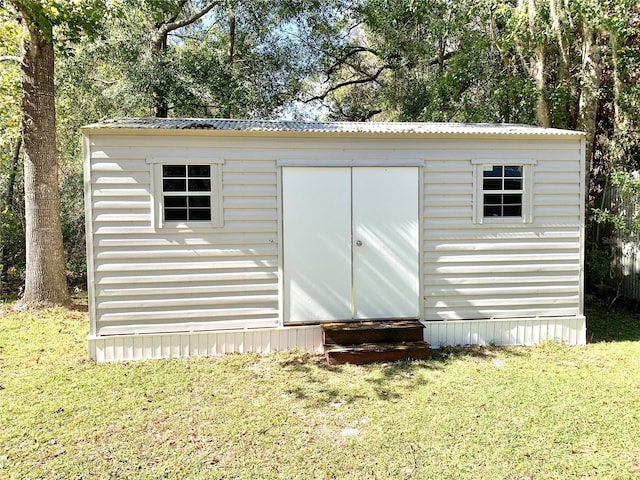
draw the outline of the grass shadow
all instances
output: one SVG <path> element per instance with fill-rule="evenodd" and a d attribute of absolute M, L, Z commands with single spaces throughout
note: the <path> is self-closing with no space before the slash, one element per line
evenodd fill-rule
<path fill-rule="evenodd" d="M 342 398 L 350 402 L 360 399 L 361 395 L 355 394 L 347 384 L 339 388 L 331 387 L 326 384 L 333 375 L 340 376 L 349 371 L 370 387 L 368 395 L 372 394 L 380 400 L 395 402 L 411 391 L 425 386 L 429 381 L 424 373 L 428 371 L 446 371 L 450 364 L 459 359 L 472 357 L 490 362 L 500 356 L 522 356 L 527 354 L 520 349 L 488 345 L 482 346 L 448 347 L 434 350 L 431 360 L 409 360 L 361 365 L 330 365 L 322 355 L 301 351 L 291 351 L 277 363 L 283 368 L 304 376 L 307 385 L 293 389 L 287 393 L 300 400 L 307 400 L 312 396 L 321 394 L 323 401 Z"/>
<path fill-rule="evenodd" d="M 594 298 L 587 298 L 587 305 L 586 313 L 587 321 L 587 343 L 615 342 L 631 342 L 640 341 L 640 314 L 633 311 L 630 304 L 623 302 L 618 303 L 611 308 L 607 302 Z"/>

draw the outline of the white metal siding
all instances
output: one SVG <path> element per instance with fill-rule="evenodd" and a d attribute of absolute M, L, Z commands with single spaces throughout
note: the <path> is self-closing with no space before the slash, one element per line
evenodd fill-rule
<path fill-rule="evenodd" d="M 156 359 L 210 356 L 238 353 L 269 353 L 297 348 L 318 353 L 322 351 L 322 332 L 320 326 L 298 326 L 296 327 L 241 330 L 230 330 L 184 333 L 165 333 L 134 335 L 120 335 L 96 337 L 90 337 L 88 341 L 89 357 L 99 362 L 128 361 L 147 359 Z"/>
<path fill-rule="evenodd" d="M 455 345 L 491 345 L 504 346 L 521 345 L 528 346 L 547 341 L 552 341 L 564 343 L 571 345 L 582 345 L 586 343 L 586 320 L 584 316 L 550 317 L 509 319 L 440 321 L 425 322 L 424 339 L 436 348 Z"/>
<path fill-rule="evenodd" d="M 554 319 L 576 319 L 584 323 L 581 310 L 582 282 L 582 141 L 575 137 L 487 137 L 423 138 L 395 136 L 301 136 L 281 137 L 265 133 L 236 136 L 215 132 L 120 133 L 114 130 L 90 135 L 85 141 L 87 164 L 88 257 L 92 322 L 90 348 L 95 359 L 103 338 L 107 349 L 126 343 L 130 349 L 141 339 L 117 340 L 127 335 L 159 335 L 167 342 L 180 331 L 193 338 L 220 330 L 282 329 L 281 285 L 280 204 L 277 160 L 280 164 L 350 166 L 393 165 L 422 165 L 422 319 L 429 321 L 434 337 L 469 339 L 496 319 L 554 325 Z M 153 230 L 151 168 L 145 158 L 201 158 L 207 156 L 222 160 L 224 223 L 222 228 L 192 232 Z M 534 159 L 533 223 L 507 224 L 473 224 L 473 159 Z M 229 351 L 241 351 L 244 334 L 236 337 Z M 530 335 L 536 338 L 556 338 L 541 331 Z M 130 355 L 107 355 L 104 359 L 126 359 Z M 584 336 L 571 334 L 578 344 Z M 281 346 L 296 345 L 294 338 Z M 451 327 L 460 335 L 449 336 Z"/>
<path fill-rule="evenodd" d="M 190 149 L 192 142 L 176 141 L 171 144 L 144 137 L 119 136 L 116 141 L 110 137 L 92 137 L 91 161 L 93 245 L 95 310 L 95 332 L 100 335 L 208 330 L 238 328 L 274 327 L 278 325 L 278 283 L 276 169 L 275 161 L 230 159 L 223 164 L 224 227 L 189 233 L 164 229 L 156 231 L 152 228 L 151 167 L 144 159 L 151 157 L 164 157 L 188 161 L 191 156 L 203 157 L 202 149 Z"/>
<path fill-rule="evenodd" d="M 427 152 L 424 176 L 424 281 L 425 320 L 443 320 L 554 317 L 577 315 L 581 314 L 581 164 L 579 140 L 560 141 L 548 140 L 512 140 L 458 142 Z M 535 159 L 537 164 L 533 168 L 533 221 L 529 223 L 488 223 L 473 225 L 473 169 L 470 161 L 475 158 L 508 159 L 516 163 L 521 159 Z"/>

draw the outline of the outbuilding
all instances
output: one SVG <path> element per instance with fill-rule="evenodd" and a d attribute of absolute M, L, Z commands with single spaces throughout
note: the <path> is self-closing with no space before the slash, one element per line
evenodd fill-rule
<path fill-rule="evenodd" d="M 585 140 L 581 132 L 517 125 L 426 123 L 364 123 L 152 118 L 112 120 L 84 127 L 86 226 L 90 332 L 88 340 L 89 356 L 97 362 L 297 349 L 322 350 L 321 323 L 341 320 L 418 319 L 424 327 L 424 339 L 434 347 L 462 344 L 528 345 L 549 340 L 582 345 L 587 339 L 583 308 Z"/>

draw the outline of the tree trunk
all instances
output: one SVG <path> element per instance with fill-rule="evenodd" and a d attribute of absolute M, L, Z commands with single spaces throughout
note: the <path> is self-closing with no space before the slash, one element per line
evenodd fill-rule
<path fill-rule="evenodd" d="M 613 141 L 617 142 L 622 132 L 626 132 L 628 128 L 628 120 L 620 103 L 624 87 L 624 83 L 621 76 L 618 53 L 620 46 L 616 33 L 612 31 L 609 34 L 609 43 L 611 51 L 611 71 L 613 91 L 613 98 L 614 120 L 613 118 L 614 132 Z"/>
<path fill-rule="evenodd" d="M 597 32 L 589 25 L 585 24 L 583 28 L 584 34 L 582 53 L 581 80 L 581 88 L 578 106 L 578 122 L 577 126 L 578 130 L 584 131 L 586 135 L 586 171 L 590 173 L 593 157 L 593 146 L 595 138 L 597 113 L 598 107 L 598 96 L 601 80 L 602 68 L 600 50 L 598 43 Z"/>
<path fill-rule="evenodd" d="M 153 109 L 152 116 L 159 118 L 168 118 L 169 108 L 166 96 L 166 93 L 161 85 L 161 81 L 156 80 L 157 83 L 151 87 L 152 108 Z M 158 39 L 154 41 L 151 47 L 151 56 L 160 64 L 164 63 L 167 49 L 167 33 L 161 32 Z"/>
<path fill-rule="evenodd" d="M 229 73 L 232 74 L 235 55 L 236 29 L 236 19 L 235 10 L 231 9 L 228 14 L 229 18 L 229 50 L 228 55 L 227 62 L 229 66 Z M 227 95 L 227 98 L 224 110 L 224 114 L 226 118 L 233 118 L 232 95 Z"/>
<path fill-rule="evenodd" d="M 29 25 L 29 36 L 24 43 L 23 61 L 21 67 L 23 95 L 22 103 L 24 144 L 24 179 L 26 230 L 25 234 L 26 248 L 26 277 L 24 296 L 18 307 L 41 305 L 64 304 L 69 300 L 61 229 L 56 136 L 56 124 L 54 94 L 54 47 L 50 36 L 45 35 L 35 26 Z"/>
<path fill-rule="evenodd" d="M 531 61 L 531 73 L 535 82 L 537 90 L 536 109 L 535 108 L 536 118 L 539 125 L 545 127 L 550 128 L 549 103 L 546 97 L 546 90 L 545 55 L 545 50 L 544 45 L 540 44 L 535 49 L 534 56 Z"/>

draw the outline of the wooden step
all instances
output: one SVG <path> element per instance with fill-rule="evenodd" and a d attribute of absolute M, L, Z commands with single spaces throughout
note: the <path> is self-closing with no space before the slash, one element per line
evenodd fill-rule
<path fill-rule="evenodd" d="M 342 345 L 337 345 L 325 346 L 325 356 L 328 363 L 332 365 L 349 363 L 358 365 L 370 363 L 391 362 L 401 360 L 427 360 L 431 358 L 432 352 L 430 345 L 426 342 L 422 341 L 415 342 L 391 343 L 372 343 L 346 346 Z"/>
<path fill-rule="evenodd" d="M 324 345 L 351 345 L 368 343 L 414 342 L 423 340 L 423 326 L 417 320 L 390 320 L 386 321 L 342 322 L 322 324 Z"/>

